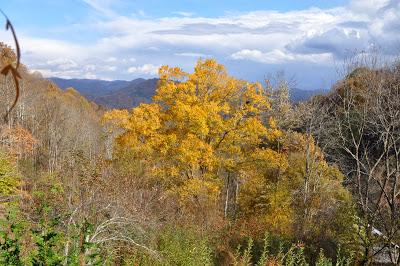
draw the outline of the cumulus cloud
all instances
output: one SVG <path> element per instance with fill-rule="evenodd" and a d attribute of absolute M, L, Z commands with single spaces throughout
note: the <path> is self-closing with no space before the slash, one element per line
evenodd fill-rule
<path fill-rule="evenodd" d="M 358 49 L 367 50 L 372 43 L 369 42 L 369 37 L 365 30 L 353 29 L 348 29 L 336 27 L 323 32 L 313 33 L 290 43 L 285 47 L 293 53 L 306 54 L 323 54 L 330 53 L 341 58 L 347 55 L 349 51 L 355 51 Z"/>
<path fill-rule="evenodd" d="M 61 70 L 68 70 L 76 68 L 78 65 L 74 60 L 63 58 L 58 59 L 45 61 L 45 65 L 55 67 Z"/>
<path fill-rule="evenodd" d="M 369 15 L 376 13 L 383 8 L 387 7 L 391 2 L 391 0 L 353 0 L 350 2 L 350 6 L 354 11 L 359 12 L 365 13 Z"/>
<path fill-rule="evenodd" d="M 145 64 L 141 66 L 137 66 L 129 67 L 127 71 L 128 73 L 137 74 L 151 75 L 153 76 L 157 74 L 160 66 L 156 66 L 152 64 Z"/>
<path fill-rule="evenodd" d="M 93 77 L 98 75 L 92 72 L 83 72 L 77 69 L 65 70 L 59 70 L 52 68 L 38 67 L 40 68 L 31 68 L 31 72 L 34 73 L 39 73 L 43 76 L 46 77 L 50 77 L 71 78 L 78 78 L 76 77 L 83 78 L 88 78 L 89 76 Z"/>
<path fill-rule="evenodd" d="M 326 63 L 331 59 L 330 54 L 326 52 L 316 55 L 315 54 L 307 55 L 295 54 L 290 52 L 277 49 L 268 52 L 264 52 L 257 50 L 244 49 L 232 54 L 231 57 L 236 60 L 250 60 L 263 63 L 270 64 L 282 64 L 287 63 L 291 61 L 302 62 L 300 61 L 306 62 L 310 62 L 318 64 L 322 64 Z"/>
<path fill-rule="evenodd" d="M 251 60 L 270 64 L 274 64 L 281 63 L 284 61 L 294 60 L 293 56 L 276 49 L 270 52 L 262 52 L 258 50 L 243 49 L 235 53 L 230 56 L 234 59 L 239 60 Z"/>

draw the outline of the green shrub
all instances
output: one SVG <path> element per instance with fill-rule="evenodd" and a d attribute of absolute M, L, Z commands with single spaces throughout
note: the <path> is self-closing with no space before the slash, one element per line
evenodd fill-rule
<path fill-rule="evenodd" d="M 306 266 L 310 265 L 323 266 L 333 266 L 332 259 L 325 257 L 322 249 L 321 248 L 316 262 L 310 262 L 311 258 L 306 256 L 304 252 L 305 248 L 305 245 L 301 243 L 295 244 L 289 244 L 280 238 L 274 239 L 270 234 L 266 233 L 263 242 L 263 248 L 262 253 L 258 256 L 256 256 L 255 248 L 253 238 L 248 238 L 246 248 L 243 249 L 241 245 L 238 245 L 234 258 L 233 265 L 238 266 L 246 266 L 250 265 L 263 266 L 271 264 L 273 265 L 290 266 Z M 338 248 L 335 266 L 347 266 L 352 265 L 353 257 L 351 254 L 345 254 L 339 246 Z M 277 244 L 279 245 L 278 251 L 274 250 L 273 246 Z M 280 243 L 273 243 L 273 240 L 277 241 Z"/>
<path fill-rule="evenodd" d="M 212 249 L 208 239 L 192 229 L 183 227 L 169 227 L 162 231 L 162 232 L 155 236 L 157 244 L 155 248 L 157 255 L 147 253 L 145 250 L 138 250 L 133 257 L 125 261 L 125 265 L 140 265 L 147 266 L 145 265 L 176 266 L 195 266 L 200 265 L 204 266 L 213 265 Z"/>
<path fill-rule="evenodd" d="M 159 246 L 160 251 L 164 261 L 163 265 L 185 266 L 208 265 L 212 265 L 212 251 L 206 238 L 204 238 L 193 230 L 192 229 L 180 228 L 167 229 L 161 236 Z"/>
<path fill-rule="evenodd" d="M 319 254 L 316 264 L 316 266 L 332 266 L 332 262 L 331 259 L 325 257 L 325 256 L 322 249 L 321 248 Z"/>
<path fill-rule="evenodd" d="M 24 265 L 21 256 L 21 251 L 22 247 L 21 242 L 21 233 L 23 229 L 22 223 L 15 222 L 14 215 L 15 214 L 13 211 L 9 211 L 5 216 L 4 220 L 1 221 L 0 234 L 0 265 L 20 266 Z"/>

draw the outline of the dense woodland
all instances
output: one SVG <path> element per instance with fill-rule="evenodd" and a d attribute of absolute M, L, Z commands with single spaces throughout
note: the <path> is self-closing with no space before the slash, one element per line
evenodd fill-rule
<path fill-rule="evenodd" d="M 230 76 L 224 67 L 213 60 L 200 60 L 190 74 L 177 67 L 160 67 L 156 93 L 151 103 L 144 103 L 130 110 L 122 109 L 108 110 L 89 101 L 72 88 L 63 91 L 52 82 L 20 65 L 20 96 L 16 106 L 1 124 L 0 189 L 1 196 L 0 225 L 0 265 L 322 265 L 368 265 L 380 263 L 399 264 L 400 220 L 400 64 L 393 63 L 382 66 L 366 56 L 347 63 L 343 79 L 337 82 L 328 95 L 314 97 L 308 101 L 296 104 L 290 102 L 288 84 L 282 77 L 261 84 L 249 82 Z M 1 115 L 6 115 L 15 96 L 15 84 L 9 75 L 1 78 Z M 0 67 L 16 60 L 13 50 L 2 43 Z"/>

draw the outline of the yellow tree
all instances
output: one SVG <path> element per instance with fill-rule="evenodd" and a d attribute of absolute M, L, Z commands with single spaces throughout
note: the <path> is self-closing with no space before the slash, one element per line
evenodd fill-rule
<path fill-rule="evenodd" d="M 239 188 L 244 171 L 257 160 L 274 160 L 278 154 L 263 144 L 274 141 L 282 134 L 276 128 L 274 120 L 270 119 L 268 127 L 263 124 L 262 117 L 271 107 L 264 88 L 258 83 L 251 83 L 231 77 L 222 65 L 213 60 L 199 60 L 192 74 L 187 73 L 178 68 L 160 67 L 160 79 L 156 93 L 151 104 L 142 104 L 130 112 L 115 110 L 105 114 L 105 121 L 110 121 L 125 130 L 117 139 L 117 151 L 132 153 L 131 158 L 137 159 L 154 182 L 161 182 L 168 192 L 178 196 L 182 205 L 199 211 L 217 207 L 217 202 L 223 202 L 225 215 L 234 214 L 236 210 Z"/>
<path fill-rule="evenodd" d="M 329 241 L 333 240 L 347 245 L 354 236 L 353 225 L 353 211 L 351 197 L 349 191 L 344 188 L 342 184 L 344 177 L 337 167 L 326 162 L 320 148 L 316 146 L 313 138 L 304 134 L 289 131 L 283 133 L 277 144 L 276 150 L 259 152 L 265 160 L 259 159 L 246 171 L 247 179 L 243 185 L 239 197 L 240 206 L 243 219 L 249 221 L 256 220 L 257 228 L 249 228 L 253 234 L 262 233 L 266 230 L 282 235 L 293 236 L 308 242 Z"/>
<path fill-rule="evenodd" d="M 157 90 L 152 103 L 144 104 L 131 110 L 114 110 L 105 114 L 104 120 L 113 131 L 112 135 L 117 135 L 114 157 L 119 164 L 123 160 L 141 179 L 138 183 L 157 189 L 161 187 L 165 194 L 177 199 L 180 218 L 189 219 L 199 225 L 213 225 L 221 217 L 239 218 L 237 224 L 248 223 L 247 232 L 255 235 L 266 230 L 289 236 L 297 236 L 303 240 L 328 238 L 333 239 L 343 238 L 340 232 L 351 231 L 351 210 L 349 193 L 341 186 L 343 177 L 336 167 L 328 165 L 324 159 L 322 153 L 309 135 L 279 130 L 279 122 L 274 119 L 268 94 L 260 84 L 243 81 L 228 75 L 224 67 L 213 60 L 199 60 L 193 73 L 187 73 L 178 68 L 162 67 L 159 72 L 160 76 Z"/>

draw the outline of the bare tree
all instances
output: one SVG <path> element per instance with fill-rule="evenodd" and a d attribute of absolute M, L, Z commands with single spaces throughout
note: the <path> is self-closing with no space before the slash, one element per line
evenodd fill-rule
<path fill-rule="evenodd" d="M 369 264 L 378 256 L 387 253 L 392 263 L 400 264 L 400 258 L 391 247 L 400 241 L 400 218 L 399 213 L 400 191 L 400 87 L 399 64 L 382 68 L 377 68 L 377 61 L 373 58 L 366 67 L 365 58 L 360 63 L 347 68 L 351 70 L 344 80 L 337 84 L 332 94 L 318 102 L 323 104 L 328 115 L 321 124 L 323 127 L 322 142 L 329 159 L 339 164 L 342 170 L 347 176 L 347 185 L 351 189 L 356 200 L 359 213 L 358 225 L 358 232 L 363 250 L 362 264 Z"/>

